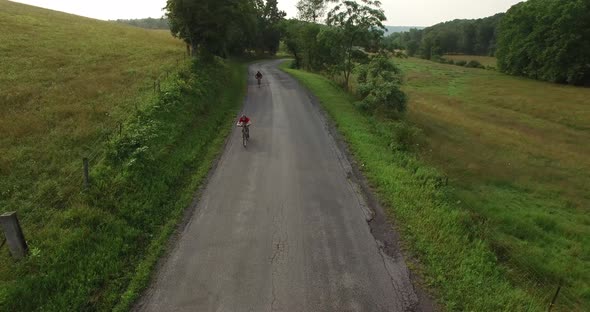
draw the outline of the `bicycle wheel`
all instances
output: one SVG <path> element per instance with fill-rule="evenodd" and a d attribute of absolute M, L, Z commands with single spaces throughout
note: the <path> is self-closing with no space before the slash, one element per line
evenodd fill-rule
<path fill-rule="evenodd" d="M 246 131 L 244 126 L 242 129 L 242 130 L 243 146 L 246 147 L 247 143 L 247 136 Z"/>

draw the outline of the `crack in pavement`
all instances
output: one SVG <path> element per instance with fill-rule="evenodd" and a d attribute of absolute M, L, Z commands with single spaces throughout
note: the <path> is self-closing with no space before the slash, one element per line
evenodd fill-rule
<path fill-rule="evenodd" d="M 273 216 L 272 252 L 272 255 L 270 259 L 271 269 L 271 291 L 272 299 L 270 307 L 270 312 L 279 311 L 276 306 L 278 299 L 276 286 L 277 282 L 281 275 L 281 267 L 285 262 L 288 252 L 288 236 L 285 230 L 285 221 L 284 212 L 286 205 L 285 201 L 280 206 L 278 213 Z"/>

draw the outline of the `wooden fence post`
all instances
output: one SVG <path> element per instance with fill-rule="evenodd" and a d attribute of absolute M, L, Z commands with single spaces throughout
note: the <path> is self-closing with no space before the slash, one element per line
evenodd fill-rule
<path fill-rule="evenodd" d="M 84 157 L 83 160 L 83 164 L 84 182 L 84 186 L 86 189 L 88 188 L 90 184 L 89 177 L 89 162 L 88 158 Z"/>
<path fill-rule="evenodd" d="M 548 312 L 551 312 L 553 307 L 554 306 L 560 291 L 561 287 L 561 285 L 559 285 L 556 291 L 548 308 Z"/>
<path fill-rule="evenodd" d="M 16 259 L 20 259 L 26 256 L 28 252 L 28 247 L 21 229 L 20 224 L 17 217 L 16 212 L 8 212 L 0 215 L 0 223 L 4 233 L 11 255 Z"/>

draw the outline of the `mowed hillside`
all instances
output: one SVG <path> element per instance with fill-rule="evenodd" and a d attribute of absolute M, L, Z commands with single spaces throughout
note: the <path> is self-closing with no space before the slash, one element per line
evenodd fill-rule
<path fill-rule="evenodd" d="M 95 20 L 0 0 L 0 151 L 0 211 L 18 210 L 24 222 L 45 222 L 50 210 L 62 208 L 72 193 L 79 191 L 82 157 L 93 157 L 106 136 L 133 110 L 141 97 L 149 96 L 155 78 L 176 66 L 183 57 L 184 44 L 165 31 L 153 31 L 107 22 Z"/>
<path fill-rule="evenodd" d="M 482 237 L 490 242 L 501 262 L 507 265 L 509 273 L 519 280 L 524 281 L 536 290 L 543 290 L 543 297 L 549 297 L 554 291 L 555 285 L 563 285 L 560 296 L 560 303 L 579 308 L 568 311 L 588 310 L 590 298 L 590 89 L 542 82 L 510 76 L 489 70 L 473 69 L 410 58 L 396 61 L 406 73 L 405 90 L 410 97 L 408 118 L 423 130 L 427 148 L 423 150 L 423 156 L 449 176 L 457 205 L 473 213 L 472 226 L 480 230 Z"/>

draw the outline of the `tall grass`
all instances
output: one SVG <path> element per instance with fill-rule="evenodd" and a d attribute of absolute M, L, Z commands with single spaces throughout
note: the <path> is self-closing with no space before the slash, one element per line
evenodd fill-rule
<path fill-rule="evenodd" d="M 99 149 L 106 136 L 139 107 L 153 94 L 153 81 L 166 72 L 175 70 L 184 53 L 184 45 L 165 32 L 149 31 L 47 10 L 1 0 L 0 9 L 0 122 L 0 210 L 19 210 L 24 222 L 44 223 L 53 210 L 62 208 L 81 183 L 80 173 L 81 159 Z"/>
<path fill-rule="evenodd" d="M 461 207 L 472 214 L 486 226 L 485 239 L 490 243 L 514 279 L 530 284 L 534 288 L 550 288 L 553 293 L 559 284 L 565 285 L 559 298 L 562 302 L 587 309 L 590 305 L 590 218 L 588 214 L 590 199 L 590 146 L 582 142 L 590 142 L 590 89 L 552 84 L 514 77 L 491 71 L 481 71 L 442 65 L 415 59 L 398 60 L 407 77 L 406 91 L 410 96 L 409 119 L 424 131 L 428 148 L 422 151 L 422 158 L 443 171 L 449 176 L 454 186 L 453 196 L 461 201 Z"/>

